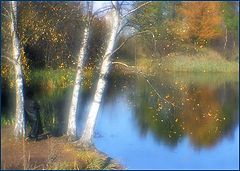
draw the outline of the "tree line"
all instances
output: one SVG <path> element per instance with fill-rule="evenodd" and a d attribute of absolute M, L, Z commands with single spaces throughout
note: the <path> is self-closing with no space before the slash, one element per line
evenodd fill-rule
<path fill-rule="evenodd" d="M 11 48 L 9 48 L 8 54 L 3 55 L 5 59 L 15 66 L 15 78 L 16 100 L 16 108 L 15 127 L 14 132 L 16 137 L 24 136 L 26 131 L 24 117 L 24 76 L 22 70 L 21 50 L 24 51 L 23 44 L 28 42 L 33 36 L 35 39 L 45 39 L 41 34 L 46 31 L 47 37 L 51 35 L 51 41 L 56 42 L 66 41 L 61 38 L 62 34 L 57 32 L 58 28 L 56 26 L 52 28 L 51 22 L 58 21 L 60 19 L 55 19 L 54 21 L 50 20 L 50 25 L 45 28 L 41 28 L 42 25 L 38 22 L 33 29 L 39 31 L 40 36 L 36 36 L 31 32 L 27 32 L 28 37 L 26 41 L 22 40 L 18 31 L 19 23 L 19 15 L 21 14 L 18 10 L 19 5 L 16 1 L 8 2 L 9 10 L 6 10 L 10 28 L 10 37 L 9 44 L 11 44 Z M 100 65 L 100 72 L 94 97 L 88 115 L 85 128 L 82 136 L 79 141 L 81 145 L 87 146 L 91 145 L 94 127 L 98 111 L 101 101 L 106 85 L 106 79 L 109 72 L 113 55 L 123 44 L 116 48 L 116 43 L 122 31 L 124 24 L 124 18 L 131 14 L 139 8 L 145 6 L 144 4 L 122 15 L 122 13 L 124 2 L 113 1 L 108 8 L 110 12 L 107 18 L 108 33 L 106 36 L 106 48 L 103 48 L 102 61 Z M 78 103 L 79 96 L 78 95 L 81 87 L 82 73 L 84 63 L 88 57 L 87 50 L 88 52 L 89 39 L 94 18 L 93 9 L 93 2 L 86 2 L 80 4 L 77 9 L 82 8 L 82 22 L 83 32 L 81 38 L 81 42 L 78 47 L 79 51 L 77 54 L 77 70 L 70 108 L 67 133 L 70 137 L 76 138 L 76 129 L 77 108 L 80 107 Z M 52 6 L 53 10 L 55 10 L 56 6 Z M 33 21 L 28 19 L 27 23 Z M 38 29 L 38 25 L 40 27 L 40 31 Z M 60 49 L 64 51 L 64 48 Z M 63 18 L 64 19 L 66 14 L 65 14 Z"/>
<path fill-rule="evenodd" d="M 156 57 L 161 57 L 173 52 L 186 51 L 192 48 L 199 48 L 208 47 L 216 50 L 229 60 L 236 58 L 238 51 L 238 30 L 239 10 L 239 6 L 238 2 L 196 2 L 170 1 L 172 2 L 163 1 L 161 2 L 153 2 L 146 7 L 137 11 L 129 20 L 130 25 L 136 29 L 136 31 L 148 30 L 152 32 L 154 36 L 154 40 L 151 35 L 142 37 L 139 44 L 144 44 L 147 48 L 143 49 L 148 52 L 156 51 Z M 134 4 L 138 5 L 143 2 L 137 2 Z M 156 47 L 152 46 L 155 40 Z"/>
<path fill-rule="evenodd" d="M 116 1 L 112 2 L 98 10 L 93 11 L 94 2 L 20 2 L 12 1 L 2 3 L 2 60 L 3 64 L 2 71 L 2 75 L 7 77 L 13 66 L 15 71 L 16 106 L 15 137 L 21 136 L 25 134 L 24 121 L 23 117 L 24 113 L 24 92 L 23 83 L 26 79 L 29 71 L 38 68 L 43 69 L 76 68 L 76 74 L 69 113 L 67 133 L 70 137 L 76 138 L 76 123 L 77 111 L 79 107 L 78 102 L 83 70 L 87 65 L 100 66 L 98 78 L 95 93 L 88 115 L 85 128 L 79 143 L 85 146 L 89 146 L 92 142 L 92 137 L 97 114 L 106 85 L 107 77 L 111 67 L 114 55 L 124 53 L 127 55 L 132 53 L 123 46 L 127 43 L 134 44 L 146 49 L 136 53 L 144 53 L 154 57 L 161 57 L 176 51 L 181 51 L 190 47 L 197 48 L 209 47 L 231 52 L 237 47 L 238 43 L 238 2 L 134 2 Z M 129 39 L 139 36 L 135 42 Z M 219 46 L 216 42 L 222 42 Z M 228 59 L 230 55 L 225 54 Z"/>

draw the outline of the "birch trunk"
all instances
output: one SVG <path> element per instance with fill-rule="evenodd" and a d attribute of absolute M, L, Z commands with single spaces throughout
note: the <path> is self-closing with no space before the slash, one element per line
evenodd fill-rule
<path fill-rule="evenodd" d="M 77 71 L 75 81 L 73 92 L 70 109 L 69 116 L 68 124 L 67 135 L 74 136 L 76 136 L 76 120 L 78 104 L 79 99 L 78 101 L 80 86 L 82 77 L 83 63 L 86 54 L 86 50 L 88 42 L 89 32 L 89 28 L 85 28 L 84 31 L 84 36 L 78 59 Z"/>
<path fill-rule="evenodd" d="M 78 104 L 79 100 L 78 100 L 82 76 L 84 61 L 86 57 L 86 52 L 88 43 L 90 27 L 90 14 L 92 10 L 92 3 L 94 2 L 90 2 L 91 4 L 88 3 L 87 5 L 88 11 L 88 20 L 84 30 L 84 34 L 82 43 L 78 58 L 77 70 L 74 87 L 73 89 L 73 93 L 70 107 L 69 116 L 68 122 L 67 135 L 74 137 L 76 137 L 76 129 L 77 131 L 76 123 Z"/>
<path fill-rule="evenodd" d="M 80 140 L 80 144 L 87 147 L 91 145 L 92 143 L 92 138 L 95 124 L 99 108 L 101 102 L 105 87 L 106 83 L 106 77 L 109 71 L 109 70 L 111 63 L 111 58 L 114 47 L 116 41 L 117 35 L 119 28 L 120 23 L 120 19 L 117 7 L 118 3 L 119 2 L 113 2 L 115 7 L 112 8 L 112 14 L 111 18 L 112 22 L 110 36 L 108 42 L 107 48 L 103 58 L 103 62 L 101 66 L 100 74 L 96 90 L 92 104 L 91 104 L 86 123 L 82 136 Z"/>
<path fill-rule="evenodd" d="M 225 36 L 224 49 L 225 51 L 227 43 L 228 39 L 228 33 L 227 26 L 225 26 Z"/>
<path fill-rule="evenodd" d="M 17 3 L 16 1 L 12 1 L 10 2 L 12 13 L 11 28 L 12 42 L 13 54 L 13 58 L 16 63 L 15 64 L 15 74 L 16 94 L 16 113 L 15 124 L 14 133 L 16 137 L 23 136 L 25 135 L 25 129 L 24 110 L 24 105 L 23 86 L 23 75 L 21 65 L 22 67 L 21 63 L 20 46 L 18 37 L 17 32 Z"/>

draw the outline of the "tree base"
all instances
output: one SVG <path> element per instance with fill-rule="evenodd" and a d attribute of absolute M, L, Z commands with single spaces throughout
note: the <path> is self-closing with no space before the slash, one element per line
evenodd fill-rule
<path fill-rule="evenodd" d="M 91 141 L 89 141 L 83 140 L 82 138 L 80 139 L 77 141 L 76 140 L 76 144 L 79 148 L 88 150 L 91 149 L 96 149 L 94 145 Z"/>
<path fill-rule="evenodd" d="M 73 142 L 75 143 L 77 140 L 77 138 L 76 137 L 71 135 L 67 135 L 67 137 L 68 141 Z"/>

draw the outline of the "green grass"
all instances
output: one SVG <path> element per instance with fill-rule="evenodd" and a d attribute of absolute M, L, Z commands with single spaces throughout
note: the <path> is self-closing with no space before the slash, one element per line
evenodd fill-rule
<path fill-rule="evenodd" d="M 75 71 L 73 70 L 67 69 L 69 70 L 53 70 L 47 69 L 49 70 L 35 70 L 31 72 L 30 79 L 30 85 L 37 85 L 42 87 L 51 88 L 56 88 L 56 87 L 60 88 L 64 88 L 68 86 L 69 85 L 73 84 L 74 79 L 75 75 Z"/>
<path fill-rule="evenodd" d="M 170 70 L 184 72 L 238 72 L 238 63 L 236 62 L 231 62 L 221 59 L 215 60 L 209 57 L 205 58 L 205 57 L 194 58 L 182 57 L 174 57 L 176 58 L 168 59 L 168 60 L 163 62 L 162 65 L 165 71 L 166 70 Z"/>
<path fill-rule="evenodd" d="M 30 86 L 39 86 L 43 88 L 51 89 L 56 88 L 65 88 L 74 84 L 74 82 L 76 74 L 76 70 L 72 69 L 61 69 L 55 70 L 49 69 L 47 70 L 35 70 L 31 72 L 30 77 Z M 93 70 L 91 69 L 85 69 L 83 75 L 84 73 L 84 78 L 83 85 L 86 86 L 90 86 L 93 76 Z"/>
<path fill-rule="evenodd" d="M 1 126 L 7 126 L 14 125 L 15 119 L 14 117 L 7 117 L 7 115 L 6 114 L 2 114 L 1 119 Z"/>
<path fill-rule="evenodd" d="M 234 61 L 228 61 L 224 59 L 218 54 L 216 52 L 209 49 L 202 49 L 197 53 L 193 54 L 179 53 L 174 53 L 164 57 L 161 59 L 155 59 L 151 60 L 148 58 L 142 58 L 138 60 L 138 66 L 142 71 L 147 72 L 167 71 L 186 72 L 191 72 L 195 73 L 202 72 L 211 73 L 209 72 L 216 73 L 237 73 L 239 70 L 239 66 L 238 62 Z"/>

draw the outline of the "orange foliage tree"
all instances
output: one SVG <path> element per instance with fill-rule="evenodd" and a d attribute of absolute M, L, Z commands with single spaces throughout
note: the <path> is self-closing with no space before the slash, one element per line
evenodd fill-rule
<path fill-rule="evenodd" d="M 190 39 L 192 43 L 194 43 L 200 45 L 200 46 L 205 44 L 210 40 L 215 38 L 221 35 L 221 27 L 222 21 L 221 6 L 220 2 L 183 2 L 179 10 L 179 12 L 183 18 L 183 23 L 187 26 L 186 30 L 182 30 L 181 36 L 186 39 Z"/>

